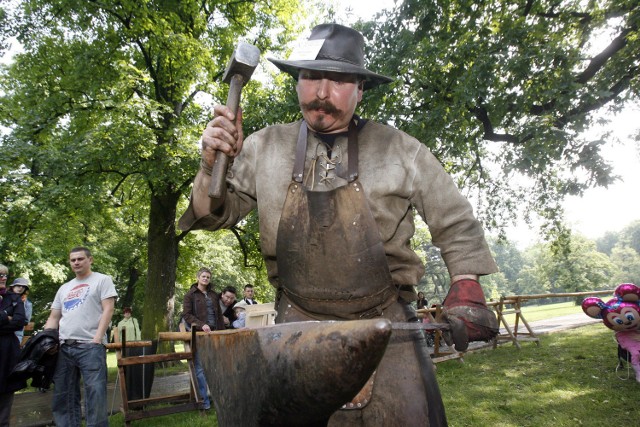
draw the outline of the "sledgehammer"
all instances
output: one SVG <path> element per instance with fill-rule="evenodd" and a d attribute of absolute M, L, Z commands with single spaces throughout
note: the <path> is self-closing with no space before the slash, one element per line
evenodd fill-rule
<path fill-rule="evenodd" d="M 260 50 L 254 46 L 244 42 L 239 42 L 231 57 L 223 78 L 223 82 L 230 84 L 226 105 L 230 110 L 237 114 L 242 88 L 250 79 L 259 62 L 260 54 Z M 212 198 L 219 198 L 222 196 L 229 159 L 228 156 L 221 152 L 217 152 L 215 161 L 212 167 L 211 180 L 208 195 Z"/>

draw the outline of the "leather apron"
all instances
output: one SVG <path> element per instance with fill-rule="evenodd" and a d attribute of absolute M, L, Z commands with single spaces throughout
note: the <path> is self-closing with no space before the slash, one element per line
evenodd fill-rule
<path fill-rule="evenodd" d="M 407 302 L 398 297 L 398 292 L 392 281 L 379 233 L 358 178 L 358 158 L 357 129 L 354 123 L 350 124 L 348 138 L 348 184 L 331 191 L 323 192 L 308 191 L 304 186 L 303 176 L 307 147 L 307 124 L 303 121 L 299 134 L 292 182 L 289 187 L 279 226 L 276 245 L 279 286 L 276 323 L 315 320 L 368 318 L 380 316 L 395 322 L 406 322 L 416 316 Z M 394 427 L 400 425 L 416 425 L 434 427 L 442 427 L 447 425 L 443 404 L 423 331 L 394 330 L 384 355 L 375 373 L 355 398 L 333 414 L 328 423 L 328 427 Z"/>
<path fill-rule="evenodd" d="M 376 317 L 397 298 L 397 290 L 393 284 L 381 238 L 358 177 L 358 130 L 352 119 L 348 133 L 348 184 L 329 191 L 313 191 L 306 188 L 303 181 L 307 144 L 307 124 L 303 119 L 298 138 L 292 181 L 289 186 L 279 225 L 276 246 L 279 288 L 297 308 L 318 319 L 352 319 Z"/>

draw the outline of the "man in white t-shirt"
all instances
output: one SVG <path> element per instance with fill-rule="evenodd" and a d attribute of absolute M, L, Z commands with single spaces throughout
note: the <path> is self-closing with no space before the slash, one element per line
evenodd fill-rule
<path fill-rule="evenodd" d="M 108 426 L 107 395 L 107 372 L 105 343 L 107 343 L 106 331 L 111 321 L 117 295 L 116 290 L 111 277 L 91 270 L 93 259 L 88 248 L 76 247 L 70 251 L 70 265 L 76 277 L 59 288 L 53 301 L 50 315 L 45 325 L 45 329 L 59 329 L 59 336 L 61 344 L 53 380 L 55 387 L 52 405 L 54 420 L 57 426 L 79 426 L 82 422 L 80 380 L 81 376 L 84 389 L 86 426 Z"/>

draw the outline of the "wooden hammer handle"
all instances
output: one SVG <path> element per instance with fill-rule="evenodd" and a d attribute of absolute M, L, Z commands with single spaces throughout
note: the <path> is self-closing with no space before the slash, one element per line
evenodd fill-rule
<path fill-rule="evenodd" d="M 212 168 L 211 179 L 208 194 L 210 198 L 215 198 L 217 199 L 222 197 L 224 188 L 226 183 L 226 175 L 229 162 L 229 158 L 225 153 L 218 151 Z M 237 115 L 241 95 L 241 91 L 244 84 L 244 77 L 240 74 L 234 74 L 230 80 L 230 86 L 226 106 Z"/>

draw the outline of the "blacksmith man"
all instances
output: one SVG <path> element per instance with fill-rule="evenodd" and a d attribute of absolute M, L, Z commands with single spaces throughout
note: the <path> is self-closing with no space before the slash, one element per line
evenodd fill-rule
<path fill-rule="evenodd" d="M 488 340 L 498 331 L 495 316 L 488 308 L 477 277 L 497 270 L 471 206 L 430 151 L 416 139 L 392 127 L 367 120 L 353 114 L 365 91 L 393 80 L 364 68 L 364 37 L 356 30 L 335 24 L 316 25 L 306 43 L 286 60 L 269 59 L 281 70 L 294 77 L 303 121 L 267 127 L 243 140 L 242 116 L 221 105 L 214 107 L 214 117 L 203 133 L 202 165 L 195 179 L 190 206 L 180 220 L 181 229 L 219 229 L 234 226 L 253 209 L 258 208 L 262 249 L 271 283 L 277 288 L 277 322 L 335 319 L 344 320 L 383 317 L 399 323 L 415 319 L 415 313 L 409 304 L 416 298 L 415 286 L 424 273 L 424 266 L 409 245 L 414 232 L 413 207 L 429 225 L 433 241 L 440 249 L 451 276 L 451 288 L 444 304 L 450 316 L 462 318 L 471 340 Z M 353 426 L 435 426 L 446 425 L 445 414 L 423 332 L 395 330 L 375 376 L 372 399 L 361 409 L 336 411 L 328 425 Z M 207 197 L 216 150 L 235 158 L 228 174 L 226 194 L 219 200 Z"/>

